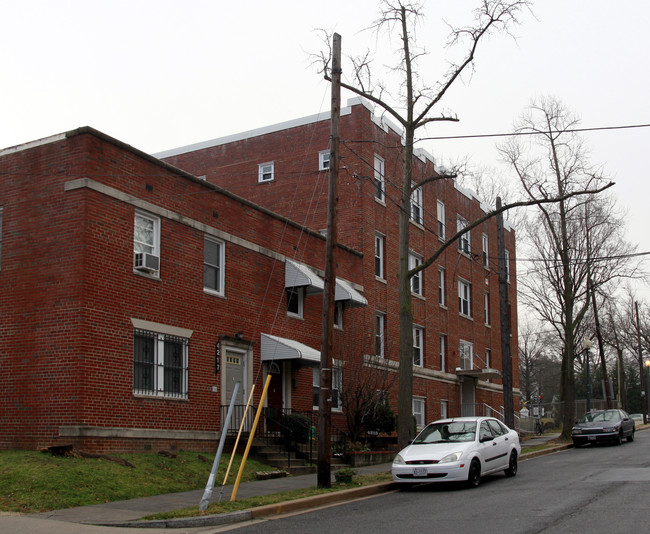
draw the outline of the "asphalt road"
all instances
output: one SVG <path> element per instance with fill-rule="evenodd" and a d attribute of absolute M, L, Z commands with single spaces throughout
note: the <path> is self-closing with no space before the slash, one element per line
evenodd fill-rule
<path fill-rule="evenodd" d="M 209 530 L 215 532 L 235 529 L 239 534 L 254 533 L 312 534 L 393 533 L 426 532 L 462 534 L 505 532 L 512 534 L 591 532 L 595 533 L 646 532 L 650 523 L 650 507 L 647 502 L 650 485 L 650 432 L 639 432 L 634 442 L 616 446 L 603 445 L 568 450 L 522 462 L 516 478 L 506 478 L 501 474 L 485 478 L 478 488 L 469 489 L 459 485 L 429 485 L 390 493 L 340 505 L 291 516 L 274 518 L 246 525 Z"/>

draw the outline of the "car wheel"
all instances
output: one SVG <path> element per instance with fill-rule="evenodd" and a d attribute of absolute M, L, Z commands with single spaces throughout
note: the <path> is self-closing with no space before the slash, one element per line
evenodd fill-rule
<path fill-rule="evenodd" d="M 579 441 L 574 440 L 573 443 L 573 444 L 575 448 L 579 448 L 582 447 L 583 443 Z"/>
<path fill-rule="evenodd" d="M 615 445 L 621 445 L 622 443 L 622 431 L 620 431 L 615 440 Z"/>
<path fill-rule="evenodd" d="M 627 441 L 630 442 L 634 441 L 634 435 L 635 431 L 633 430 L 631 434 L 627 437 Z"/>
<path fill-rule="evenodd" d="M 510 456 L 509 464 L 508 468 L 504 471 L 506 476 L 509 477 L 514 477 L 517 473 L 518 466 L 517 453 L 513 451 Z"/>
<path fill-rule="evenodd" d="M 468 479 L 468 483 L 470 487 L 476 487 L 480 484 L 481 472 L 480 463 L 477 459 L 473 459 L 471 463 L 469 469 Z"/>

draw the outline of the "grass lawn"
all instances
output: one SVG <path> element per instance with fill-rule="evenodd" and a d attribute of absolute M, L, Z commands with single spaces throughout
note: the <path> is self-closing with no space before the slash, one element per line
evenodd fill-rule
<path fill-rule="evenodd" d="M 205 488 L 215 454 L 205 454 L 209 462 L 200 460 L 197 453 L 180 452 L 175 459 L 155 453 L 147 454 L 126 454 L 118 456 L 136 467 L 128 467 L 109 460 L 68 457 L 58 457 L 35 451 L 0 451 L 0 511 L 22 512 L 26 513 L 88 505 L 147 496 Z M 267 465 L 248 459 L 241 481 L 254 480 L 256 471 L 271 470 Z M 230 457 L 223 454 L 215 486 L 221 486 Z M 229 475 L 229 483 L 233 483 L 237 474 L 241 457 L 236 457 Z"/>

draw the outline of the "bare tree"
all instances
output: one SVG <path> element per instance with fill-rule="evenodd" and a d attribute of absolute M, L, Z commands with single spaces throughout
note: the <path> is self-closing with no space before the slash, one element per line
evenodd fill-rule
<path fill-rule="evenodd" d="M 563 436 L 569 439 L 575 411 L 575 363 L 583 333 L 580 328 L 591 303 L 590 295 L 619 276 L 633 276 L 635 269 L 628 266 L 627 259 L 631 250 L 623 238 L 621 222 L 611 212 L 611 202 L 595 196 L 565 198 L 572 192 L 597 188 L 607 183 L 602 171 L 589 163 L 588 153 L 581 138 L 573 131 L 579 121 L 556 99 L 548 98 L 532 104 L 515 129 L 520 133 L 529 135 L 517 137 L 500 146 L 501 153 L 516 172 L 526 193 L 531 199 L 564 198 L 556 203 L 538 205 L 538 213 L 527 224 L 532 253 L 536 259 L 530 276 L 520 278 L 520 287 L 528 304 L 555 330 L 562 344 L 562 368 L 560 395 L 565 404 L 563 423 Z"/>
<path fill-rule="evenodd" d="M 400 200 L 398 285 L 399 295 L 400 353 L 398 408 L 398 445 L 403 448 L 415 437 L 412 423 L 412 331 L 413 323 L 410 278 L 425 267 L 409 271 L 409 221 L 412 195 L 415 189 L 442 178 L 438 174 L 414 182 L 412 165 L 416 132 L 430 124 L 442 121 L 458 121 L 457 116 L 438 111 L 441 100 L 463 72 L 472 68 L 477 48 L 488 36 L 496 32 L 507 32 L 515 25 L 522 10 L 529 8 L 531 0 L 482 0 L 475 12 L 474 24 L 461 28 L 451 28 L 448 46 L 464 49 L 459 62 L 453 62 L 437 84 L 429 85 L 418 77 L 419 64 L 427 54 L 416 47 L 415 39 L 417 23 L 421 20 L 423 3 L 397 0 L 383 0 L 380 15 L 372 27 L 378 32 L 397 32 L 400 39 L 397 62 L 391 72 L 399 78 L 397 95 L 393 97 L 381 82 L 375 82 L 370 52 L 353 59 L 353 83 L 342 83 L 342 87 L 372 102 L 401 125 L 404 137 Z M 330 53 L 321 55 L 324 76 L 330 80 Z"/>

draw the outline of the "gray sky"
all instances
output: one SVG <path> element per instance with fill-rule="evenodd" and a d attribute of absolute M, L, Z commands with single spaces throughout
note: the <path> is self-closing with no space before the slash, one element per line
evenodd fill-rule
<path fill-rule="evenodd" d="M 91 126 L 149 153 L 153 153 L 325 111 L 329 108 L 329 87 L 310 63 L 309 54 L 323 48 L 316 28 L 333 29 L 342 35 L 343 55 L 359 53 L 374 44 L 373 33 L 360 31 L 375 21 L 378 11 L 376 0 L 283 1 L 241 0 L 232 3 L 219 0 L 0 0 L 1 98 L 0 149 L 86 125 Z M 512 131 L 512 123 L 534 96 L 554 95 L 581 117 L 583 128 L 650 123 L 648 54 L 650 50 L 650 1 L 638 0 L 537 0 L 532 13 L 521 14 L 521 25 L 513 30 L 517 40 L 505 35 L 493 35 L 478 51 L 475 71 L 449 92 L 442 107 L 459 115 L 460 123 L 436 124 L 429 135 L 464 135 Z M 650 194 L 650 128 L 585 133 L 594 164 L 600 164 L 617 183 L 614 193 L 628 213 L 628 236 L 641 253 L 650 251 L 650 215 L 646 207 Z M 419 41 L 431 54 L 422 76 L 433 83 L 444 71 L 450 53 L 441 48 L 448 31 L 442 20 L 458 25 L 471 22 L 471 11 L 480 0 L 425 0 L 427 20 L 419 29 Z M 491 167 L 499 166 L 494 139 L 426 141 L 422 146 L 443 161 L 469 156 L 473 164 Z M 639 296 L 650 301 L 650 290 L 641 287 Z M 385 50 L 399 43 L 381 42 Z M 352 70 L 344 58 L 344 75 Z M 383 55 L 374 58 L 381 65 Z"/>

